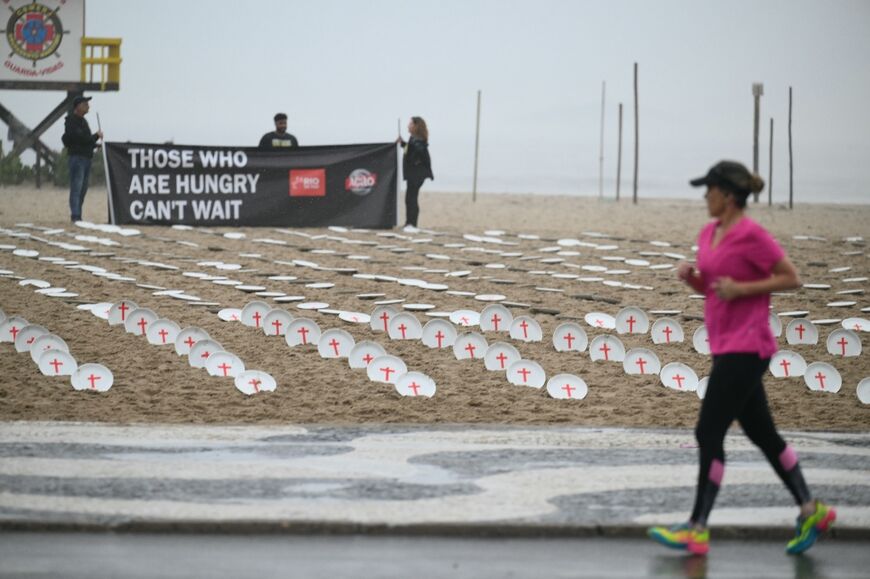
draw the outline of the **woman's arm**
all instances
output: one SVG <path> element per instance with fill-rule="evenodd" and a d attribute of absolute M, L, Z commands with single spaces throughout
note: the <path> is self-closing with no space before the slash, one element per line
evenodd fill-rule
<path fill-rule="evenodd" d="M 729 277 L 723 277 L 716 280 L 712 286 L 720 299 L 728 300 L 762 294 L 768 294 L 775 291 L 795 289 L 801 286 L 801 281 L 794 265 L 787 256 L 779 260 L 774 266 L 770 277 L 762 280 L 742 282 L 735 281 Z"/>
<path fill-rule="evenodd" d="M 682 261 L 677 268 L 677 275 L 679 279 L 688 285 L 698 293 L 703 294 L 705 289 L 703 279 L 699 272 L 690 264 Z"/>

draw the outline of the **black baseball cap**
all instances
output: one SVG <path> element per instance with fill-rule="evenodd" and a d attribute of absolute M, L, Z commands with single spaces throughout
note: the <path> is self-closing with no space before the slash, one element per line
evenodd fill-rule
<path fill-rule="evenodd" d="M 80 95 L 73 98 L 72 105 L 74 109 L 77 106 L 81 103 L 90 101 L 93 97 L 86 97 L 82 95 Z"/>
<path fill-rule="evenodd" d="M 753 174 L 742 164 L 735 161 L 723 160 L 711 167 L 705 176 L 690 180 L 690 184 L 695 187 L 702 186 L 721 186 L 729 190 L 737 192 L 750 192 L 753 188 Z"/>

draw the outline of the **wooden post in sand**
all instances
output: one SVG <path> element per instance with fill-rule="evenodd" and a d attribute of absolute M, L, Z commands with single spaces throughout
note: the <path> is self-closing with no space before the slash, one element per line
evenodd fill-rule
<path fill-rule="evenodd" d="M 637 205 L 638 195 L 638 168 L 639 138 L 638 101 L 638 65 L 635 61 L 634 66 L 634 98 L 635 138 L 634 163 L 633 199 L 633 203 Z"/>
<path fill-rule="evenodd" d="M 792 88 L 790 85 L 789 90 L 789 109 L 788 132 L 789 160 L 789 209 L 793 209 L 793 160 L 792 137 Z"/>
<path fill-rule="evenodd" d="M 41 178 L 42 174 L 41 167 L 41 157 L 38 151 L 36 154 L 35 167 L 35 184 L 37 189 L 40 189 L 42 180 Z"/>
<path fill-rule="evenodd" d="M 616 190 L 616 201 L 619 201 L 620 197 L 621 169 L 622 145 L 622 138 L 623 108 L 623 104 L 619 102 L 618 125 L 618 146 L 617 167 Z"/>
<path fill-rule="evenodd" d="M 772 181 L 773 159 L 773 146 L 774 124 L 774 120 L 771 116 L 770 123 L 770 131 L 769 154 L 769 168 L 768 191 L 768 205 L 772 207 Z"/>
<path fill-rule="evenodd" d="M 479 132 L 480 122 L 481 100 L 481 90 L 478 90 L 477 95 L 477 104 L 476 127 L 475 150 L 474 166 L 473 185 L 473 202 L 476 202 L 477 183 L 478 171 L 479 145 Z"/>
<path fill-rule="evenodd" d="M 600 135 L 599 158 L 599 199 L 603 199 L 603 173 L 604 153 L 603 154 L 604 139 L 605 102 L 606 81 L 602 81 L 602 88 L 601 112 L 600 125 Z"/>
<path fill-rule="evenodd" d="M 753 173 L 758 174 L 759 168 L 759 146 L 758 148 L 759 132 L 760 98 L 763 94 L 763 83 L 753 83 L 752 88 L 752 92 L 754 99 L 754 113 L 753 136 Z M 759 200 L 760 192 L 757 192 L 752 195 L 756 204 Z"/>

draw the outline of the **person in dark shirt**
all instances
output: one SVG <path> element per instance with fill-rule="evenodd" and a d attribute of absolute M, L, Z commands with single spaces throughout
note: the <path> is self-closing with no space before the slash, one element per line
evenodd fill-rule
<path fill-rule="evenodd" d="M 288 148 L 295 148 L 299 146 L 298 141 L 295 136 L 287 132 L 287 115 L 283 113 L 277 113 L 274 117 L 276 130 L 265 134 L 260 140 L 259 145 L 259 149 L 264 150 L 278 150 Z"/>
<path fill-rule="evenodd" d="M 416 116 L 411 118 L 408 127 L 410 136 L 407 143 L 400 137 L 396 140 L 404 148 L 403 165 L 403 176 L 407 183 L 405 200 L 406 206 L 406 218 L 405 231 L 416 232 L 419 213 L 418 195 L 421 187 L 426 178 L 434 180 L 428 148 L 428 129 L 425 120 Z"/>
<path fill-rule="evenodd" d="M 65 119 L 65 129 L 62 140 L 68 152 L 70 185 L 69 203 L 72 223 L 81 220 L 83 202 L 88 188 L 91 165 L 94 151 L 103 136 L 102 130 L 92 134 L 90 128 L 84 117 L 88 112 L 90 98 L 79 95 L 73 99 L 72 109 Z"/>

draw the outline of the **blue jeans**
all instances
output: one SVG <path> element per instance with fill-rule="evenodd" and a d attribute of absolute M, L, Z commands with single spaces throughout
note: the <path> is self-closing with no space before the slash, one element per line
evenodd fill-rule
<path fill-rule="evenodd" d="M 70 188 L 69 203 L 72 222 L 81 220 L 82 214 L 82 207 L 87 190 L 92 159 L 85 157 L 74 155 L 69 156 L 69 166 Z"/>

